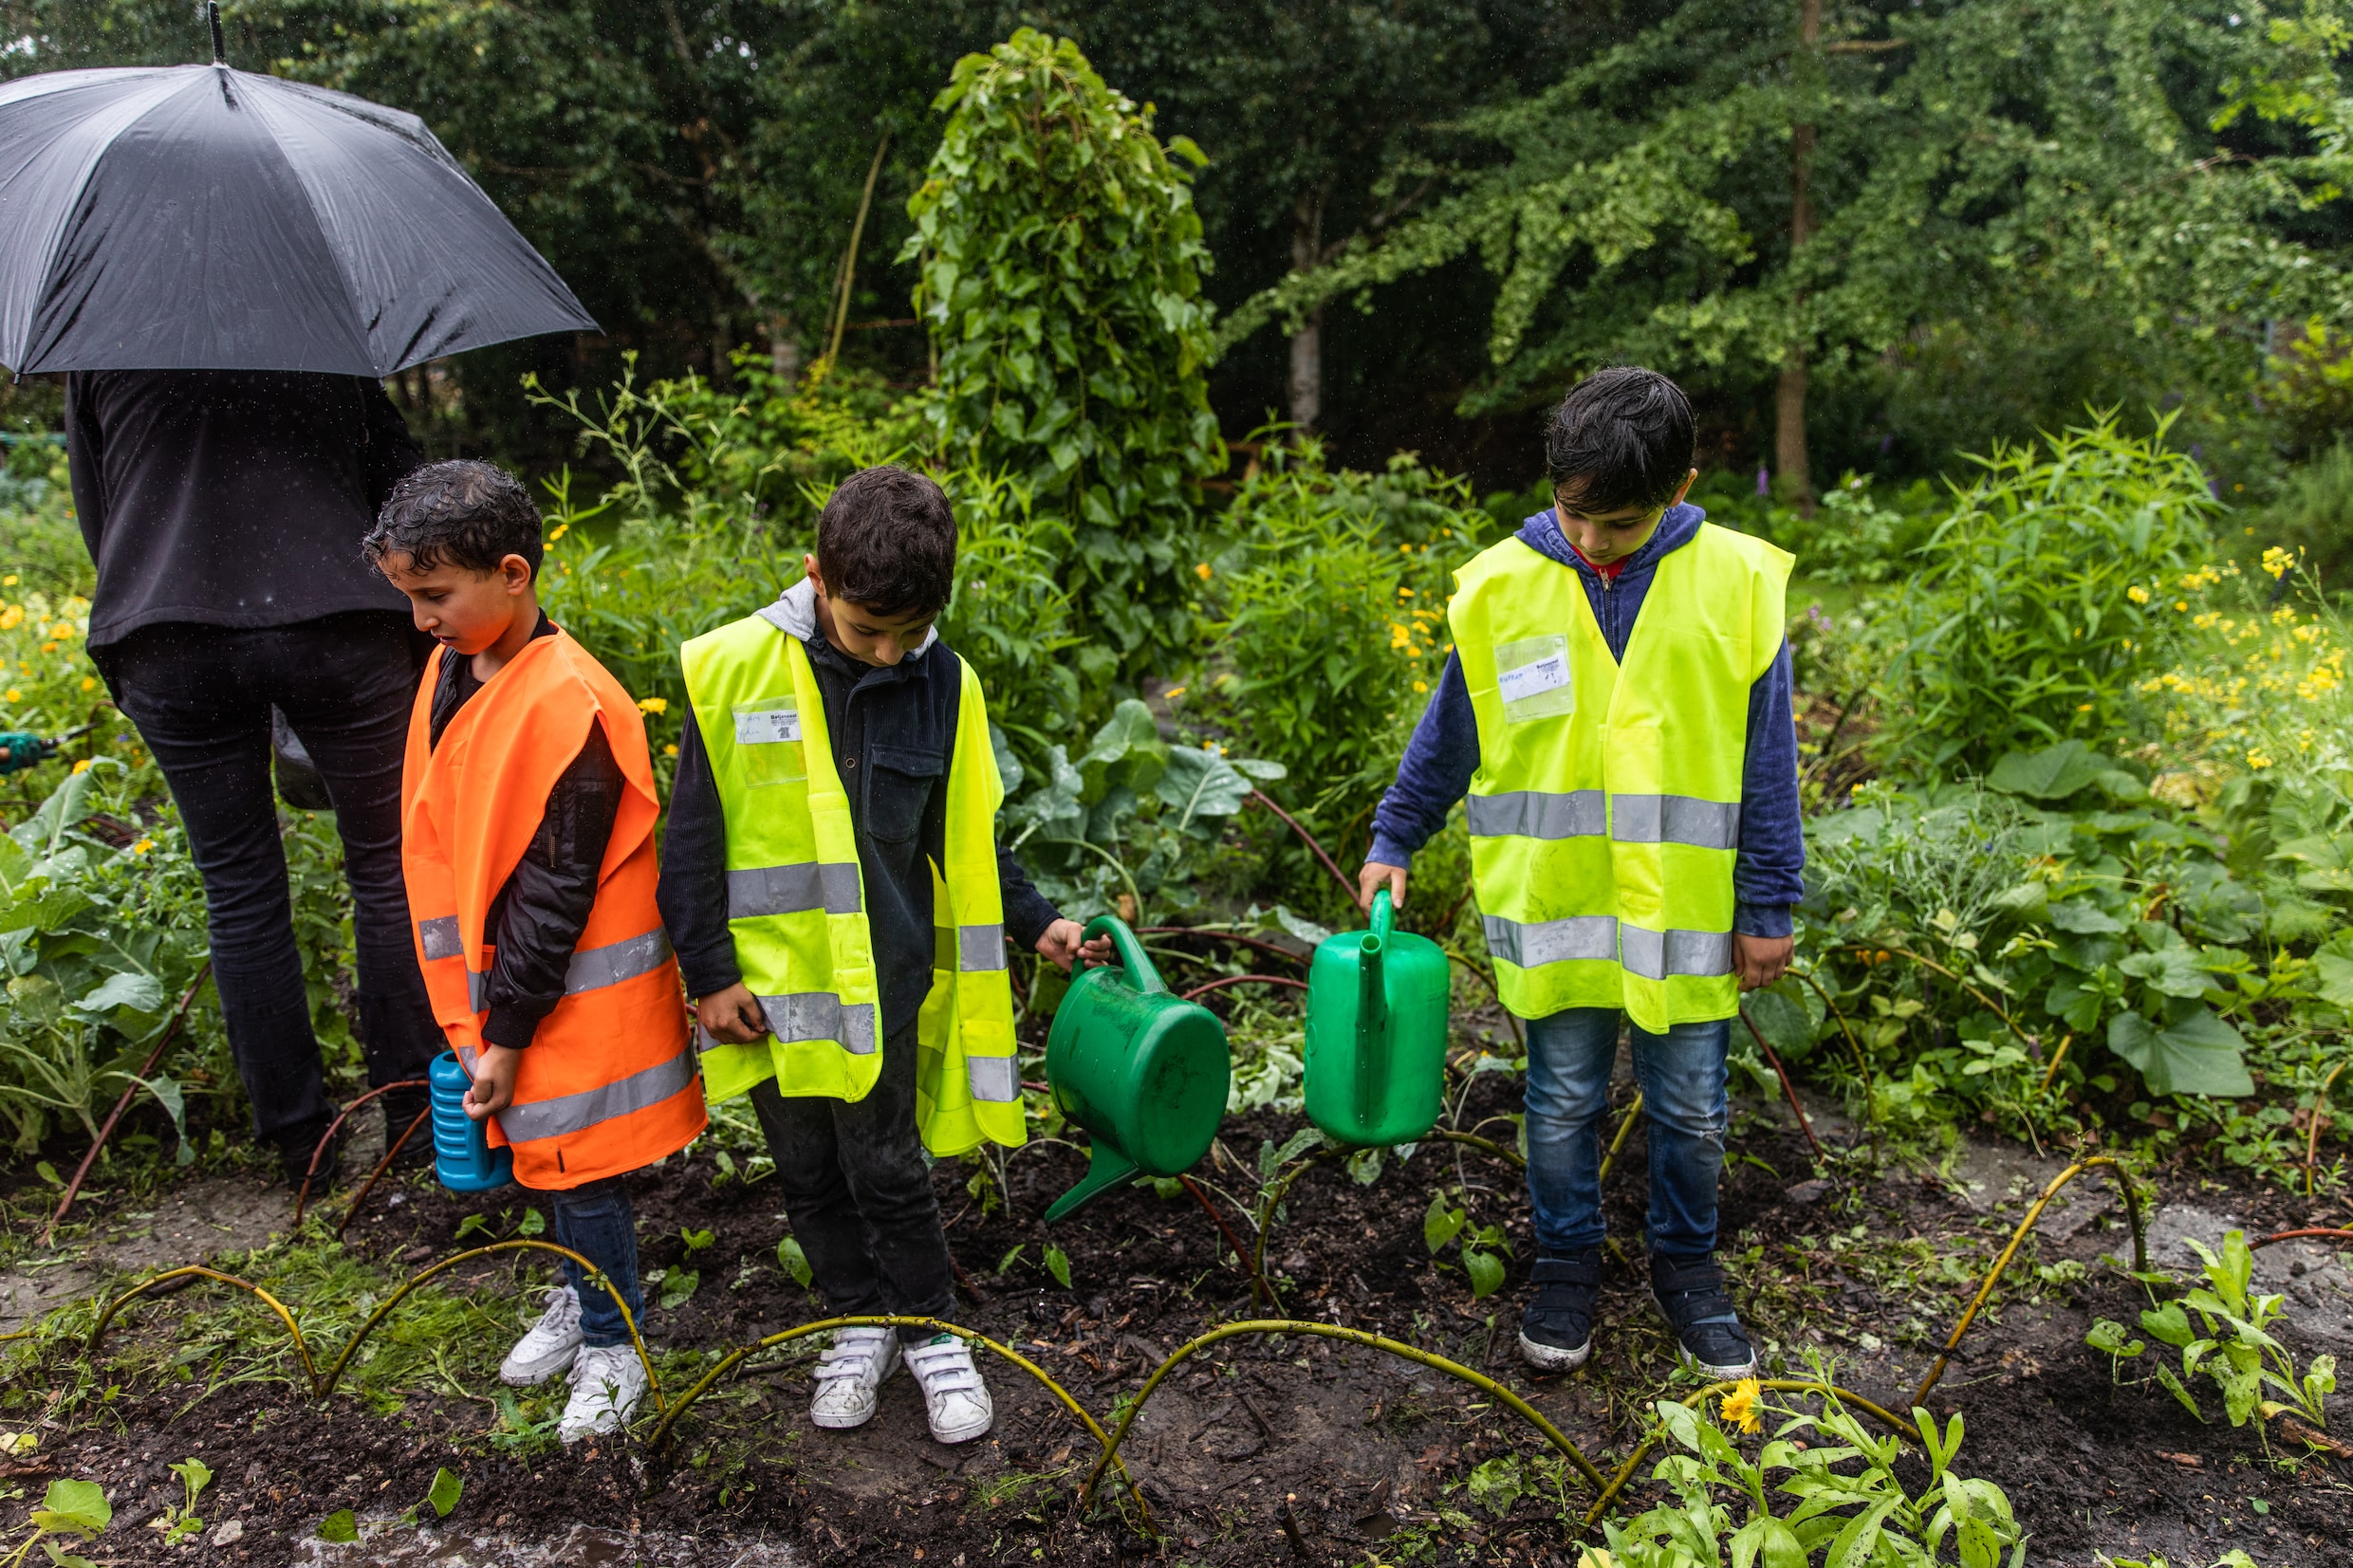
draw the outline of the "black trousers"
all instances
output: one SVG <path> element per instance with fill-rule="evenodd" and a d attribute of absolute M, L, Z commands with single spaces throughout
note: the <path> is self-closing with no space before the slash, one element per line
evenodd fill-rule
<path fill-rule="evenodd" d="M 751 1091 L 750 1098 L 778 1171 L 789 1221 L 832 1315 L 950 1316 L 953 1308 L 953 1264 L 915 1122 L 917 1028 L 912 1023 L 885 1041 L 880 1079 L 865 1098 L 853 1103 L 822 1097 L 783 1097 L 770 1079 Z M 902 1327 L 901 1339 L 918 1344 L 934 1331 Z"/>
<path fill-rule="evenodd" d="M 405 734 L 422 664 L 405 615 L 357 611 L 276 628 L 240 629 L 181 623 L 152 624 L 92 653 L 119 708 L 138 729 L 171 787 L 206 889 L 213 974 L 235 1062 L 250 1102 L 255 1135 L 266 1140 L 331 1115 L 296 941 L 271 767 L 270 708 L 283 711 L 317 766 L 333 801 L 352 895 L 361 1033 L 372 1085 L 417 1078 L 442 1044 L 415 957 L 400 857 L 399 795 Z"/>

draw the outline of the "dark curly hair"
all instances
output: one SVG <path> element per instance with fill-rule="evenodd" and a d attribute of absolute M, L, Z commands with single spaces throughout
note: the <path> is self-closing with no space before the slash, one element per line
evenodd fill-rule
<path fill-rule="evenodd" d="M 543 558 L 541 516 L 519 479 L 493 464 L 473 460 L 454 460 L 425 465 L 398 480 L 381 509 L 376 527 L 361 542 L 363 552 L 380 570 L 388 556 L 406 555 L 412 570 L 423 573 L 448 563 L 480 574 L 492 573 L 509 554 L 524 557 L 536 579 Z"/>
<path fill-rule="evenodd" d="M 884 617 L 935 615 L 947 606 L 954 585 L 957 533 L 951 507 L 939 486 L 927 476 L 898 467 L 882 466 L 855 472 L 841 482 L 818 519 L 816 557 L 829 597 L 865 606 Z"/>
<path fill-rule="evenodd" d="M 1634 507 L 1654 507 L 1671 500 L 1694 464 L 1695 438 L 1694 415 L 1681 390 L 1665 376 L 1641 367 L 1624 366 L 1601 370 L 1574 387 L 1551 415 L 1544 436 L 1548 474 L 1558 495 L 1581 514 L 1590 516 Z"/>

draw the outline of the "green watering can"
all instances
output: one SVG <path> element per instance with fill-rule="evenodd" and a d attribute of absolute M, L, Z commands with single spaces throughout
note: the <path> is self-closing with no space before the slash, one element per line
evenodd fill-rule
<path fill-rule="evenodd" d="M 1434 941 L 1409 932 L 1394 932 L 1391 895 L 1385 887 L 1375 895 L 1370 931 L 1338 933 L 1320 944 L 1312 957 L 1306 1022 L 1305 1108 L 1312 1123 L 1336 1140 L 1357 1147 L 1382 1147 L 1419 1139 L 1434 1127 L 1440 1108 L 1450 1008 L 1450 978 L 1446 954 Z"/>
<path fill-rule="evenodd" d="M 1108 932 L 1120 956 L 1117 966 L 1080 967 L 1055 1012 L 1047 1043 L 1047 1076 L 1063 1116 L 1089 1133 L 1092 1149 L 1089 1173 L 1049 1207 L 1045 1219 L 1058 1221 L 1107 1189 L 1138 1175 L 1173 1176 L 1187 1171 L 1208 1152 L 1226 1110 L 1230 1082 L 1229 1046 L 1223 1025 L 1209 1009 L 1170 993 L 1129 926 L 1113 915 L 1101 915 L 1084 929 L 1087 940 Z"/>

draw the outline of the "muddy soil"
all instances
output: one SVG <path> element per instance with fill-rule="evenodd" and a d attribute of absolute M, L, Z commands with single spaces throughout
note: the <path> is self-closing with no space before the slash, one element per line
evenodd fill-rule
<path fill-rule="evenodd" d="M 339 1394 L 320 1415 L 282 1381 L 234 1384 L 191 1405 L 189 1386 L 127 1386 L 61 1420 L 44 1399 L 69 1385 L 63 1348 L 24 1369 L 0 1405 L 0 1429 L 37 1430 L 36 1452 L 0 1465 L 0 1497 L 68 1474 L 106 1485 L 118 1522 L 90 1551 L 97 1562 L 554 1564 L 1010 1563 L 1362 1563 L 1371 1559 L 1574 1564 L 1560 1498 L 1529 1494 L 1497 1518 L 1461 1489 L 1473 1466 L 1543 1445 L 1479 1391 L 1386 1355 L 1295 1335 L 1229 1340 L 1175 1372 L 1137 1423 L 1123 1454 L 1164 1536 L 1155 1546 L 1108 1511 L 1082 1519 L 1070 1505 L 1095 1448 L 1049 1394 L 1008 1365 L 984 1359 L 999 1418 L 989 1439 L 953 1450 L 930 1442 L 915 1388 L 900 1375 L 862 1431 L 822 1434 L 806 1421 L 808 1346 L 764 1356 L 694 1408 L 667 1454 L 606 1441 L 573 1450 L 500 1439 L 488 1374 L 504 1344 L 462 1347 L 474 1384 L 417 1392 L 390 1416 Z M 2235 1546 L 2268 1568 L 2341 1563 L 2353 1531 L 2353 1463 L 2323 1455 L 2282 1468 L 2253 1429 L 2200 1424 L 2157 1386 L 2119 1387 L 2083 1337 L 2097 1315 L 2132 1322 L 2147 1298 L 2122 1272 L 2131 1245 L 2111 1190 L 2088 1178 L 2068 1190 L 1928 1402 L 1938 1415 L 1966 1412 L 1961 1469 L 2002 1484 L 2032 1535 L 2032 1562 L 2092 1566 L 2097 1552 L 2204 1565 Z M 1330 1159 L 1300 1178 L 1267 1253 L 1286 1314 L 1405 1338 L 1508 1381 L 1606 1468 L 1624 1457 L 1658 1396 L 1676 1390 L 1671 1345 L 1632 1266 L 1614 1264 L 1592 1365 L 1568 1378 L 1532 1378 L 1516 1362 L 1515 1324 L 1532 1248 L 1520 1177 L 1505 1162 L 1463 1146 L 1426 1143 L 1365 1186 Z M 1769 1356 L 1798 1375 L 1808 1349 L 1836 1358 L 1839 1381 L 1888 1406 L 1905 1405 L 1990 1256 L 2060 1162 L 2011 1145 L 1969 1145 L 1936 1168 L 1905 1165 L 1859 1181 L 1816 1177 L 1785 1108 L 1746 1103 L 1737 1114 L 1722 1227 L 1745 1313 Z M 1161 1357 L 1215 1322 L 1266 1315 L 1194 1197 L 1122 1189 L 1048 1231 L 1038 1216 L 1084 1169 L 1077 1147 L 1044 1142 L 1007 1160 L 1008 1202 L 991 1207 L 969 1190 L 977 1167 L 943 1162 L 934 1175 L 961 1275 L 958 1320 L 1021 1349 L 1103 1421 Z M 777 1261 L 787 1227 L 772 1182 L 728 1179 L 700 1153 L 634 1179 L 645 1268 L 695 1270 L 695 1294 L 648 1319 L 657 1349 L 718 1353 L 824 1315 Z M 96 1219 L 113 1244 L 52 1266 L 83 1277 L 219 1250 L 285 1199 L 254 1174 Z M 2156 1266 L 2187 1274 L 2186 1238 L 2346 1222 L 2347 1210 L 2243 1180 L 2161 1171 L 2149 1242 Z M 454 1249 L 469 1214 L 508 1234 L 528 1193 L 460 1199 L 419 1175 L 371 1196 L 346 1245 L 405 1269 Z M 2289 1296 L 2286 1339 L 2300 1355 L 2353 1353 L 2353 1286 L 2334 1251 L 2292 1243 L 2259 1252 L 2259 1283 Z M 1441 1186 L 1506 1234 L 1515 1261 L 1502 1291 L 1475 1301 L 1461 1268 L 1425 1246 L 1422 1216 Z M 1238 1235 L 1262 1140 L 1288 1137 L 1297 1119 L 1266 1115 L 1233 1120 L 1199 1175 Z M 170 1549 L 144 1528 L 180 1490 L 166 1466 L 195 1452 L 217 1471 L 197 1543 Z M 1646 1157 L 1639 1128 L 1608 1177 L 1612 1233 L 1639 1264 Z M 436 1527 L 402 1522 L 443 1466 L 464 1477 L 463 1502 Z M 1518 1108 L 1499 1074 L 1479 1080 L 1466 1122 Z M 169 1301 L 134 1311 L 123 1343 L 172 1334 Z M 321 1519 L 343 1507 L 358 1514 L 365 1539 L 346 1546 L 315 1539 Z M 501 1260 L 468 1277 L 505 1288 L 538 1266 Z M 1818 1105 L 1817 1127 L 1833 1145 L 1853 1131 Z M 1067 1257 L 1067 1288 L 1048 1272 L 1048 1246 Z M 2305 1451 L 2273 1430 L 2273 1456 Z M 685 1231 L 713 1233 L 690 1258 Z M 1632 1505 L 1662 1496 L 1643 1479 Z"/>

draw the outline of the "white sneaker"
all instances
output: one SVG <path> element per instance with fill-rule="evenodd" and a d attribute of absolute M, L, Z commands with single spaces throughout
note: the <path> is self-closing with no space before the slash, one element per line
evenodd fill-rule
<path fill-rule="evenodd" d="M 631 1420 L 647 1389 L 647 1374 L 633 1347 L 622 1345 L 610 1347 L 584 1347 L 580 1350 L 568 1375 L 573 1392 L 559 1424 L 558 1434 L 563 1443 L 571 1444 L 590 1435 L 620 1430 Z"/>
<path fill-rule="evenodd" d="M 871 1419 L 877 1407 L 876 1390 L 899 1365 L 899 1340 L 895 1330 L 887 1327 L 853 1326 L 837 1329 L 813 1374 L 814 1391 L 809 1414 L 816 1427 L 831 1430 L 854 1430 Z"/>
<path fill-rule="evenodd" d="M 940 1444 L 953 1445 L 973 1440 L 987 1433 L 993 1421 L 992 1404 L 967 1343 L 945 1332 L 925 1343 L 903 1352 L 908 1368 L 923 1390 L 932 1434 Z"/>
<path fill-rule="evenodd" d="M 568 1285 L 547 1291 L 546 1311 L 506 1356 L 499 1369 L 503 1383 L 516 1386 L 534 1386 L 572 1365 L 584 1340 L 580 1323 L 581 1309 L 577 1293 Z"/>

